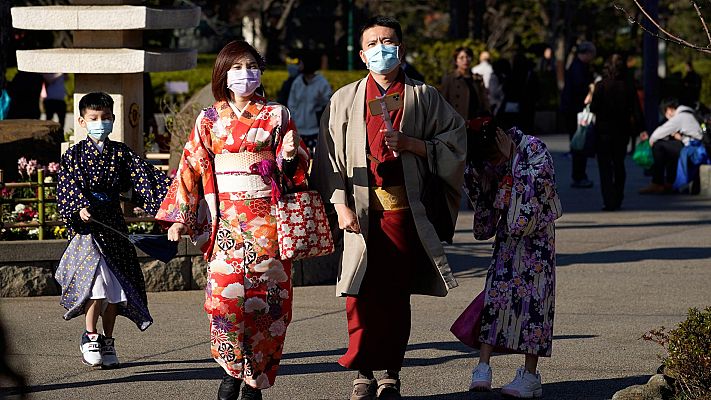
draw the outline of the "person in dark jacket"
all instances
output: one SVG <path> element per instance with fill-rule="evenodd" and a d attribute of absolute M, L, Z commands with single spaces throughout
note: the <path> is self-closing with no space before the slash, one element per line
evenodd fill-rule
<path fill-rule="evenodd" d="M 577 127 L 577 113 L 583 110 L 585 97 L 587 96 L 589 90 L 589 86 L 593 81 L 593 75 L 590 68 L 590 64 L 595 57 L 596 49 L 594 45 L 590 42 L 581 42 L 577 47 L 577 54 L 566 71 L 564 88 L 561 94 L 561 102 L 560 108 L 564 119 L 565 127 L 571 139 L 575 132 Z M 585 155 L 578 152 L 571 152 L 572 158 L 572 182 L 571 186 L 574 188 L 587 188 L 592 187 L 593 183 L 588 179 L 586 172 L 587 159 Z"/>
<path fill-rule="evenodd" d="M 442 81 L 442 88 L 441 92 L 443 96 L 462 117 L 467 121 L 481 116 L 489 115 L 490 109 L 485 87 L 481 76 L 472 74 L 471 69 L 471 63 L 473 58 L 473 54 L 472 50 L 466 47 L 458 47 L 454 52 L 452 56 L 455 70 L 444 77 Z"/>
<path fill-rule="evenodd" d="M 624 161 L 630 137 L 644 131 L 642 112 L 633 84 L 626 77 L 626 62 L 620 54 L 613 54 L 605 63 L 602 80 L 595 85 L 591 105 L 591 111 L 596 115 L 595 130 L 597 136 L 596 153 L 598 163 L 601 189 L 604 206 L 603 211 L 614 211 L 620 208 L 623 200 L 626 175 Z"/>

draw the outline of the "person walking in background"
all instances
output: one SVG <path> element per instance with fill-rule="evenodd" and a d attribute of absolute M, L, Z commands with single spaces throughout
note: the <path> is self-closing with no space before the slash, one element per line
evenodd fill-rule
<path fill-rule="evenodd" d="M 491 114 L 490 109 L 484 85 L 481 76 L 472 74 L 471 69 L 471 63 L 473 56 L 472 50 L 466 47 L 458 47 L 454 52 L 452 56 L 453 62 L 455 69 L 443 77 L 441 94 L 463 118 L 468 121 L 477 117 Z"/>
<path fill-rule="evenodd" d="M 676 99 L 667 99 L 662 102 L 660 110 L 667 119 L 665 123 L 656 128 L 649 137 L 645 131 L 639 136 L 643 140 L 649 139 L 649 144 L 652 148 L 654 162 L 651 168 L 653 183 L 639 190 L 639 194 L 658 194 L 671 193 L 677 174 L 678 161 L 682 148 L 687 145 L 693 140 L 702 140 L 703 138 L 701 126 L 694 116 L 694 110 L 686 105 L 680 105 Z"/>
<path fill-rule="evenodd" d="M 7 91 L 10 98 L 10 105 L 6 119 L 39 119 L 41 115 L 40 104 L 40 97 L 44 80 L 42 74 L 23 71 L 18 71 L 11 82 L 8 84 Z"/>
<path fill-rule="evenodd" d="M 56 114 L 62 131 L 64 130 L 65 123 L 66 109 L 67 105 L 65 99 L 66 95 L 65 84 L 65 74 L 61 73 L 44 73 L 43 76 L 46 93 L 46 97 L 43 102 L 46 120 L 53 120 L 54 115 Z"/>
<path fill-rule="evenodd" d="M 498 59 L 492 64 L 493 72 L 490 77 L 488 89 L 488 98 L 492 114 L 494 116 L 498 115 L 504 102 L 505 98 L 504 85 L 509 77 L 511 72 L 511 67 L 509 61 L 505 59 Z"/>
<path fill-rule="evenodd" d="M 594 60 L 596 53 L 596 48 L 591 42 L 583 41 L 577 45 L 576 55 L 565 73 L 565 80 L 564 87 L 561 94 L 561 102 L 560 107 L 564 122 L 565 129 L 567 130 L 571 139 L 577 128 L 577 113 L 581 111 L 585 107 L 584 100 L 589 91 L 589 85 L 593 83 L 593 76 L 590 63 Z M 572 162 L 572 180 L 571 187 L 576 188 L 589 188 L 593 186 L 593 182 L 589 180 L 586 171 L 587 157 L 579 152 L 571 152 Z"/>
<path fill-rule="evenodd" d="M 600 179 L 600 185 L 603 201 L 603 211 L 615 211 L 621 207 L 624 196 L 626 173 L 624 162 L 630 137 L 644 132 L 644 121 L 635 88 L 627 78 L 626 61 L 620 54 L 614 54 L 605 62 L 602 78 L 595 86 L 590 105 L 590 109 L 595 116 L 596 153 Z"/>
<path fill-rule="evenodd" d="M 475 66 L 471 68 L 471 73 L 479 75 L 482 77 L 484 87 L 488 89 L 490 86 L 490 80 L 493 73 L 493 68 L 490 62 L 490 53 L 487 51 L 482 51 L 479 55 L 479 63 Z"/>
<path fill-rule="evenodd" d="M 702 78 L 694 69 L 692 61 L 688 60 L 685 64 L 685 68 L 686 72 L 682 80 L 682 87 L 679 102 L 690 107 L 695 108 L 700 98 L 700 94 L 702 86 Z"/>
<path fill-rule="evenodd" d="M 470 391 L 490 391 L 492 380 L 491 356 L 493 352 L 525 354 L 525 365 L 518 369 L 513 380 L 501 389 L 502 394 L 518 398 L 540 397 L 542 393 L 541 377 L 537 370 L 538 357 L 551 357 L 555 303 L 555 220 L 562 215 L 561 206 L 556 187 L 553 159 L 543 142 L 514 128 L 505 133 L 494 121 L 484 121 L 480 130 L 470 137 L 468 160 L 465 175 L 464 189 L 474 210 L 473 232 L 476 239 L 485 241 L 495 235 L 494 251 L 488 271 L 484 290 L 474 302 L 478 307 L 468 307 L 462 317 L 477 321 L 474 326 L 464 327 L 473 343 L 466 343 L 479 348 L 479 362 L 472 372 Z"/>
<path fill-rule="evenodd" d="M 288 100 L 288 107 L 302 139 L 313 155 L 315 151 L 318 138 L 320 118 L 332 94 L 332 89 L 326 78 L 317 72 L 320 67 L 321 58 L 316 54 L 307 54 L 302 58 L 303 68 L 301 72 L 292 83 Z"/>
<path fill-rule="evenodd" d="M 81 97 L 78 106 L 79 112 L 78 123 L 87 133 L 87 138 L 73 145 L 62 157 L 57 186 L 57 204 L 59 213 L 69 229 L 69 242 L 54 276 L 62 288 L 61 305 L 67 310 L 64 316 L 65 321 L 85 314 L 85 330 L 81 337 L 80 347 L 83 361 L 86 365 L 113 368 L 120 364 L 115 350 L 114 325 L 118 314 L 127 317 L 143 332 L 153 323 L 148 307 L 144 278 L 134 246 L 118 232 L 128 233 L 119 197 L 121 193 L 132 190 L 134 202 L 141 205 L 149 215 L 154 215 L 167 191 L 171 179 L 138 156 L 124 143 L 112 141 L 108 137 L 112 131 L 115 118 L 113 111 L 114 101 L 107 93 L 94 92 Z M 98 333 L 97 324 L 101 316 L 103 333 Z"/>
<path fill-rule="evenodd" d="M 343 367 L 359 371 L 352 388 L 351 400 L 400 399 L 400 375 L 411 327 L 410 299 L 412 294 L 445 296 L 456 284 L 440 240 L 422 202 L 421 183 L 435 171 L 443 186 L 433 196 L 440 196 L 443 217 L 454 223 L 459 209 L 467 140 L 464 121 L 436 89 L 408 78 L 400 67 L 405 48 L 400 24 L 392 18 L 379 16 L 369 20 L 360 32 L 361 59 L 370 71 L 367 77 L 343 87 L 333 95 L 323 117 L 314 166 L 314 183 L 324 199 L 333 204 L 338 216 L 339 228 L 344 230 L 344 249 L 338 281 L 336 285 L 337 295 L 346 297 L 349 342 L 347 353 L 338 360 Z M 367 104 L 384 95 L 400 99 L 403 105 L 388 112 L 393 131 L 386 130 L 383 116 L 373 114 Z M 376 381 L 374 372 L 385 370 L 384 376 Z"/>
<path fill-rule="evenodd" d="M 298 57 L 288 56 L 286 58 L 286 68 L 288 76 L 286 80 L 282 84 L 277 96 L 277 103 L 284 105 L 288 105 L 288 101 L 291 88 L 293 82 L 300 73 L 303 67 L 302 61 Z"/>
<path fill-rule="evenodd" d="M 419 81 L 423 83 L 425 83 L 425 79 L 423 75 L 410 63 L 403 59 L 402 64 L 401 62 L 401 67 L 406 76 L 414 80 Z"/>
<path fill-rule="evenodd" d="M 291 260 L 280 260 L 275 211 L 282 182 L 291 190 L 305 188 L 309 159 L 308 150 L 302 146 L 287 108 L 277 103 L 267 103 L 261 87 L 261 77 L 266 65 L 261 55 L 246 41 L 231 41 L 218 54 L 212 74 L 212 93 L 217 102 L 201 111 L 185 146 L 176 177 L 156 216 L 157 220 L 172 223 L 168 231 L 169 240 L 177 241 L 182 234 L 188 234 L 208 261 L 206 293 L 204 307 L 210 321 L 211 355 L 225 372 L 217 393 L 220 400 L 236 400 L 243 382 L 241 400 L 263 399 L 261 391 L 274 385 L 280 362 L 286 333 L 292 314 Z"/>

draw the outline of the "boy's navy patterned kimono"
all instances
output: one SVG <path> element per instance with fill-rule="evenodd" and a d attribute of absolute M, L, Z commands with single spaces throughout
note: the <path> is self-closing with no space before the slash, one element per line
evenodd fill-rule
<path fill-rule="evenodd" d="M 145 330 L 153 321 L 148 310 L 144 279 L 134 247 L 127 239 L 97 224 L 82 222 L 78 211 L 87 206 L 92 217 L 124 233 L 128 233 L 120 203 L 119 194 L 133 189 L 132 200 L 143 207 L 150 214 L 155 215 L 170 184 L 170 179 L 154 167 L 139 157 L 123 143 L 106 139 L 101 150 L 88 138 L 71 147 L 62 157 L 57 190 L 58 209 L 69 230 L 70 242 L 57 269 L 56 278 L 62 287 L 61 305 L 68 309 L 64 316 L 67 320 L 84 313 L 84 303 L 90 298 L 94 278 L 101 257 L 118 281 L 126 296 L 126 303 L 119 303 L 118 314 L 131 319 L 141 330 Z"/>

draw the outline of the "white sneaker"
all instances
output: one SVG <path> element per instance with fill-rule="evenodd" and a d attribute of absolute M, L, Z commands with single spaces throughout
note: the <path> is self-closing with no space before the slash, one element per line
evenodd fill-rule
<path fill-rule="evenodd" d="M 116 354 L 114 343 L 115 339 L 113 338 L 108 338 L 104 337 L 103 343 L 100 351 L 102 359 L 102 368 L 115 368 L 119 366 L 119 361 Z"/>
<path fill-rule="evenodd" d="M 82 353 L 82 360 L 84 364 L 91 366 L 98 366 L 102 364 L 101 347 L 102 339 L 101 334 L 84 332 L 81 339 L 80 350 Z"/>
<path fill-rule="evenodd" d="M 532 374 L 524 369 L 524 367 L 520 367 L 517 371 L 516 375 L 512 382 L 502 387 L 501 392 L 503 394 L 517 398 L 537 398 L 542 396 L 542 389 L 540 373 Z"/>
<path fill-rule="evenodd" d="M 469 389 L 471 391 L 476 391 L 480 392 L 485 391 L 491 391 L 492 371 L 489 365 L 485 363 L 480 363 L 473 369 L 472 374 L 471 383 Z"/>

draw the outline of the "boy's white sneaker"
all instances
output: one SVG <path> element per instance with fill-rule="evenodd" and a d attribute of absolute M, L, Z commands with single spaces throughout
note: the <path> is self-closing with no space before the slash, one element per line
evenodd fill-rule
<path fill-rule="evenodd" d="M 471 383 L 469 389 L 471 391 L 491 391 L 492 371 L 489 365 L 485 363 L 479 363 L 472 371 Z"/>
<path fill-rule="evenodd" d="M 101 347 L 102 368 L 115 368 L 119 366 L 119 361 L 116 353 L 115 346 L 115 338 L 110 338 L 104 337 Z"/>
<path fill-rule="evenodd" d="M 501 392 L 502 394 L 518 398 L 537 398 L 542 396 L 542 391 L 541 378 L 539 373 L 533 374 L 525 370 L 525 367 L 520 367 L 517 371 L 516 375 L 512 382 L 502 387 Z"/>
<path fill-rule="evenodd" d="M 91 366 L 98 366 L 102 364 L 101 348 L 102 344 L 102 338 L 100 334 L 94 333 L 84 332 L 81 339 L 80 350 L 82 353 L 82 360 L 84 364 Z"/>

